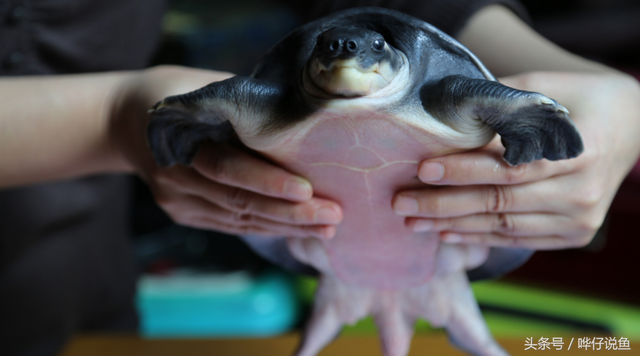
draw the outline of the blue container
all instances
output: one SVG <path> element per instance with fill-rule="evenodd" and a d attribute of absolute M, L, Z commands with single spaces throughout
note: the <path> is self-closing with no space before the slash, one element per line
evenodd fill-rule
<path fill-rule="evenodd" d="M 166 276 L 146 275 L 139 279 L 136 300 L 141 320 L 141 334 L 147 337 L 220 337 L 271 336 L 291 330 L 295 325 L 299 316 L 299 307 L 294 280 L 289 276 L 279 271 L 268 271 L 257 277 L 251 277 L 247 272 L 220 273 L 201 273 L 190 270 L 178 270 Z"/>

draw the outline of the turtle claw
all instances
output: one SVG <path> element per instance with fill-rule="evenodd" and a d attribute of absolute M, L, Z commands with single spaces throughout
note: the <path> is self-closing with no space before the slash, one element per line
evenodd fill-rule
<path fill-rule="evenodd" d="M 543 104 L 549 105 L 553 105 L 555 101 L 545 96 L 543 96 L 540 98 L 540 102 Z"/>
<path fill-rule="evenodd" d="M 566 113 L 564 114 L 569 114 L 569 110 L 560 104 L 555 100 L 547 97 L 539 93 L 540 97 L 540 103 L 544 105 L 548 105 L 553 106 L 556 111 Z"/>
<path fill-rule="evenodd" d="M 570 113 L 568 109 L 567 109 L 563 106 L 559 104 L 558 104 L 556 109 L 559 111 L 564 113 L 568 115 Z"/>

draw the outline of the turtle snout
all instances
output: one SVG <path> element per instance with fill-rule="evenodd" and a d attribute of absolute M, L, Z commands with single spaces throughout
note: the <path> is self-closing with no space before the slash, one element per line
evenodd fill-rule
<path fill-rule="evenodd" d="M 367 44 L 373 32 L 365 29 L 350 27 L 343 27 L 339 28 L 332 28 L 320 34 L 317 39 L 315 50 L 316 57 L 331 59 L 347 59 L 365 55 L 369 46 Z"/>
<path fill-rule="evenodd" d="M 344 58 L 350 58 L 354 56 L 358 53 L 358 50 L 361 46 L 359 39 L 345 36 L 342 36 L 337 38 L 326 38 L 321 41 L 316 49 L 318 52 L 323 53 L 326 57 L 333 58 L 343 57 Z"/>
<path fill-rule="evenodd" d="M 334 58 L 338 57 L 343 54 L 345 54 L 348 56 L 357 53 L 358 47 L 358 41 L 351 38 L 339 38 L 337 39 L 332 39 L 329 43 L 325 44 L 325 52 L 329 57 Z"/>
<path fill-rule="evenodd" d="M 388 85 L 396 75 L 402 60 L 397 58 L 396 50 L 386 43 L 382 35 L 369 29 L 347 26 L 328 29 L 317 36 L 313 52 L 309 58 L 305 70 L 308 75 L 308 92 L 312 93 L 319 88 L 325 93 L 336 96 L 353 97 L 368 95 Z"/>

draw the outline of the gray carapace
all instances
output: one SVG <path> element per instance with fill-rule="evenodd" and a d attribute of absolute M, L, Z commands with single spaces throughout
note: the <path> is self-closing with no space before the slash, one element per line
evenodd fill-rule
<path fill-rule="evenodd" d="M 156 105 L 149 131 L 149 143 L 158 162 L 164 166 L 180 162 L 188 165 L 203 139 L 227 140 L 233 122 L 220 107 L 214 115 L 202 115 L 196 105 L 206 98 L 232 101 L 252 112 L 261 112 L 265 118 L 251 126 L 250 134 L 266 133 L 282 130 L 308 117 L 326 103 L 314 99 L 329 99 L 341 96 L 352 97 L 368 95 L 360 89 L 370 83 L 360 83 L 360 88 L 345 88 L 336 80 L 330 82 L 320 74 L 310 81 L 313 70 L 328 72 L 336 67 L 350 65 L 360 72 L 375 71 L 370 88 L 378 89 L 396 75 L 405 75 L 397 84 L 406 88 L 385 108 L 393 108 L 392 114 L 437 120 L 459 132 L 471 132 L 480 136 L 488 134 L 478 130 L 479 124 L 469 119 L 481 121 L 499 134 L 506 149 L 504 158 L 511 166 L 543 158 L 555 160 L 577 157 L 583 150 L 580 136 L 568 116 L 568 111 L 554 100 L 540 94 L 516 90 L 499 84 L 478 58 L 465 47 L 433 26 L 407 15 L 382 8 L 359 8 L 345 11 L 310 23 L 294 31 L 270 50 L 249 77 L 238 77 L 208 86 L 187 95 L 170 97 Z M 193 110 L 183 121 L 175 118 L 185 116 L 171 106 L 178 102 Z M 354 79 L 347 76 L 343 82 Z"/>

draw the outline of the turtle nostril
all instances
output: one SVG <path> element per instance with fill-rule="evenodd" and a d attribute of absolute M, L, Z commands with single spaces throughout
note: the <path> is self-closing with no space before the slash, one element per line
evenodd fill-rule
<path fill-rule="evenodd" d="M 353 40 L 349 40 L 346 45 L 347 50 L 350 52 L 354 52 L 358 47 L 357 42 Z"/>
<path fill-rule="evenodd" d="M 329 49 L 331 53 L 339 52 L 342 44 L 340 40 L 336 40 L 332 42 L 331 42 L 329 46 Z"/>

